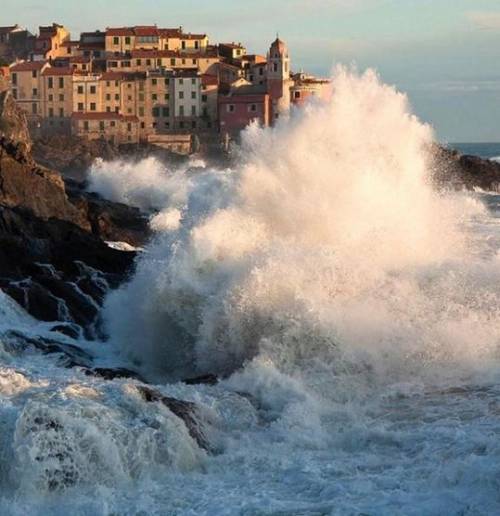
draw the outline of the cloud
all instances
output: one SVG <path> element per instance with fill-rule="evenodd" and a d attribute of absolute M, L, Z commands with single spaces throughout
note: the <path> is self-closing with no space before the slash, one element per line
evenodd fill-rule
<path fill-rule="evenodd" d="M 484 30 L 500 30 L 500 11 L 470 11 L 466 13 L 467 19 L 471 22 L 478 28 Z"/>

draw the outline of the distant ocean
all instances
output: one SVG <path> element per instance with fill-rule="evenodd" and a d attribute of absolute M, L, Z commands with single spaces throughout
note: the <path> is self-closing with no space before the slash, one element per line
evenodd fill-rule
<path fill-rule="evenodd" d="M 449 143 L 448 145 L 449 147 L 457 150 L 463 154 L 476 155 L 486 159 L 495 159 L 496 161 L 500 161 L 500 143 Z"/>

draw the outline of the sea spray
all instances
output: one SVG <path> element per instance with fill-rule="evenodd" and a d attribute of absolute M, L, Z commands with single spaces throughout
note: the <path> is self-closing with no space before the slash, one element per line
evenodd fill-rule
<path fill-rule="evenodd" d="M 109 331 L 117 348 L 133 359 L 152 379 L 172 379 L 203 373 L 229 375 L 251 361 L 270 364 L 279 371 L 321 391 L 345 391 L 348 377 L 361 378 L 363 382 L 394 381 L 428 370 L 428 364 L 481 360 L 495 352 L 500 338 L 499 294 L 496 288 L 477 277 L 487 273 L 466 260 L 470 244 L 461 222 L 485 211 L 480 205 L 466 202 L 459 196 L 442 196 L 432 189 L 428 175 L 431 164 L 432 130 L 411 114 L 407 97 L 386 85 L 371 70 L 361 76 L 339 68 L 333 81 L 333 95 L 328 102 L 312 103 L 271 128 L 250 127 L 243 135 L 240 165 L 231 172 L 208 170 L 187 180 L 185 205 L 177 205 L 176 223 L 160 231 L 138 263 L 137 271 L 129 284 L 109 297 L 106 310 Z M 488 278 L 500 278 L 497 264 L 488 265 Z"/>

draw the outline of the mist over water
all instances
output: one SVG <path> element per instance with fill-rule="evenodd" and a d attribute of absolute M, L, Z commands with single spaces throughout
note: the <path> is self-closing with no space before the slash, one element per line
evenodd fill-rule
<path fill-rule="evenodd" d="M 151 158 L 137 163 L 95 162 L 89 186 L 107 197 L 150 210 L 154 238 L 138 258 L 137 270 L 128 283 L 108 296 L 103 315 L 110 341 L 85 345 L 102 365 L 124 364 L 140 370 L 162 394 L 197 403 L 206 421 L 212 452 L 201 449 L 177 417 L 160 403 L 147 403 L 138 395 L 138 381 L 89 378 L 76 369 L 63 369 L 46 356 L 21 353 L 3 331 L 13 326 L 30 334 L 46 335 L 47 327 L 30 319 L 15 303 L 0 295 L 0 453 L 9 468 L 0 468 L 0 514 L 215 514 L 219 515 L 492 514 L 500 512 L 500 362 L 500 197 L 492 194 L 436 192 L 431 185 L 433 129 L 413 117 L 406 96 L 383 84 L 371 70 L 363 75 L 337 70 L 329 103 L 312 103 L 271 128 L 250 127 L 244 134 L 235 167 L 222 171 L 194 161 L 172 171 Z M 208 372 L 223 377 L 218 386 L 186 385 L 176 380 Z"/>

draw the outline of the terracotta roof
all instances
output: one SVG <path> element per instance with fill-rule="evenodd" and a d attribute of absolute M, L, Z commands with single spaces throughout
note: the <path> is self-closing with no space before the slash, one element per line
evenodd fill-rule
<path fill-rule="evenodd" d="M 182 39 L 189 40 L 196 40 L 203 39 L 207 37 L 206 34 L 193 34 L 189 33 L 187 34 L 183 34 L 179 37 Z"/>
<path fill-rule="evenodd" d="M 182 30 L 179 28 L 161 28 L 157 30 L 162 37 L 179 37 L 179 39 L 182 35 Z"/>
<path fill-rule="evenodd" d="M 12 73 L 13 72 L 18 72 L 29 71 L 40 70 L 48 63 L 45 61 L 26 61 L 14 65 L 10 68 Z"/>
<path fill-rule="evenodd" d="M 117 72 L 109 71 L 111 72 L 106 72 L 101 75 L 101 79 L 104 80 L 120 80 L 124 78 L 125 78 L 125 74 L 121 72 Z"/>
<path fill-rule="evenodd" d="M 106 36 L 132 36 L 134 35 L 134 31 L 132 27 L 122 27 L 120 28 L 106 28 Z"/>
<path fill-rule="evenodd" d="M 134 32 L 136 36 L 158 36 L 159 32 L 156 26 L 137 26 L 135 27 L 134 28 Z"/>
<path fill-rule="evenodd" d="M 203 74 L 202 77 L 202 84 L 205 85 L 218 85 L 218 80 L 217 76 L 210 75 L 206 74 Z"/>
<path fill-rule="evenodd" d="M 42 73 L 43 76 L 58 76 L 73 75 L 74 72 L 73 68 L 65 67 L 47 67 Z"/>
<path fill-rule="evenodd" d="M 286 50 L 286 44 L 281 40 L 280 40 L 278 36 L 274 42 L 273 42 L 271 46 L 271 50 L 277 50 L 280 54 L 284 54 Z"/>

